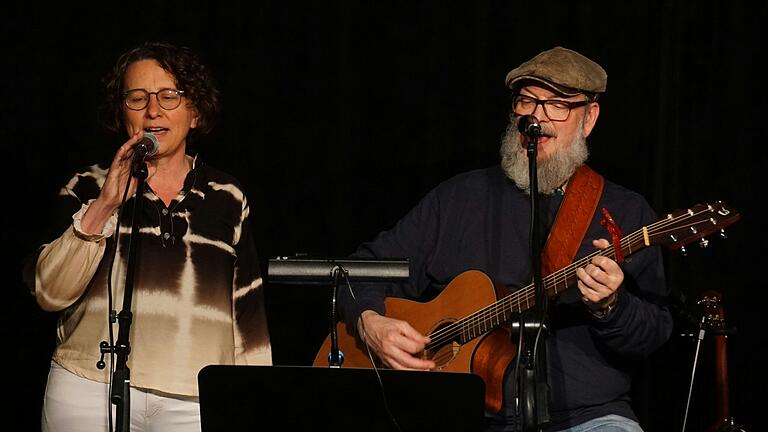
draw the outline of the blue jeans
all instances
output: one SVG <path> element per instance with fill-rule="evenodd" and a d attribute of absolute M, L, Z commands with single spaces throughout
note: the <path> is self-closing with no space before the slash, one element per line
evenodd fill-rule
<path fill-rule="evenodd" d="M 559 431 L 560 432 L 643 432 L 639 424 L 635 421 L 619 415 L 608 415 L 602 417 L 596 418 L 581 424 Z"/>

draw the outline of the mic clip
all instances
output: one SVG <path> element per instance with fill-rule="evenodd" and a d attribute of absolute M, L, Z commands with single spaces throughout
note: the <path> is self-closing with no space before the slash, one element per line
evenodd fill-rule
<path fill-rule="evenodd" d="M 531 138 L 535 138 L 539 137 L 542 133 L 541 125 L 536 117 L 532 115 L 526 115 L 520 117 L 518 121 L 518 130 L 523 134 Z"/>
<path fill-rule="evenodd" d="M 131 172 L 133 177 L 140 178 L 144 178 L 148 177 L 148 169 L 144 161 L 146 156 L 137 151 L 135 151 L 133 155 Z"/>

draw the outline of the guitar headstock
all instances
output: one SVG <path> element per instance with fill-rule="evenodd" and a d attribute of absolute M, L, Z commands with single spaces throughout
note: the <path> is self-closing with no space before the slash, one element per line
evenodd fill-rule
<path fill-rule="evenodd" d="M 725 238 L 724 228 L 734 223 L 740 219 L 740 214 L 720 201 L 709 204 L 699 204 L 687 209 L 674 212 L 647 227 L 650 244 L 657 244 L 664 245 L 672 249 L 684 249 L 684 245 L 697 241 L 705 248 L 708 243 L 707 236 L 717 231 Z"/>
<path fill-rule="evenodd" d="M 725 322 L 724 313 L 722 305 L 722 297 L 719 292 L 712 290 L 706 290 L 698 303 L 702 309 L 702 318 L 703 323 L 713 330 L 722 332 L 725 331 Z"/>

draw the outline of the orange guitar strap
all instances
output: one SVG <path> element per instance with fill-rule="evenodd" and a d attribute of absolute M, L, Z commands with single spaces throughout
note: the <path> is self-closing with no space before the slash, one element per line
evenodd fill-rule
<path fill-rule="evenodd" d="M 568 183 L 563 201 L 557 215 L 545 245 L 542 256 L 542 276 L 546 276 L 571 264 L 587 231 L 596 209 L 604 187 L 604 178 L 586 165 L 582 165 L 575 173 Z"/>

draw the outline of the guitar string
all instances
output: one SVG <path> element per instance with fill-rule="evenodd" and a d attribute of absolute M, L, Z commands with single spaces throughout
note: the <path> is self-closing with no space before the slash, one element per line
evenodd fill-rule
<path fill-rule="evenodd" d="M 533 285 L 533 283 L 503 298 L 458 321 L 437 330 L 429 336 L 431 340 L 427 347 L 428 350 L 464 335 L 464 343 L 481 335 L 507 321 L 507 310 L 510 314 L 519 313 L 530 308 L 535 299 Z M 565 282 L 564 290 L 568 287 L 567 283 L 569 279 L 575 276 L 576 269 L 584 266 L 593 258 L 598 255 L 615 257 L 615 249 L 609 248 L 595 251 L 571 264 L 562 271 L 556 272 L 544 278 L 545 291 L 549 292 L 553 287 L 556 295 L 558 283 Z M 707 206 L 700 212 L 686 211 L 677 216 L 670 215 L 647 226 L 649 236 L 658 236 L 670 231 L 662 231 L 674 225 L 675 230 L 696 225 L 700 221 L 680 227 L 679 224 L 685 220 L 713 210 L 711 206 Z M 639 229 L 620 240 L 621 249 L 633 253 L 633 246 L 644 246 L 644 242 L 638 242 L 644 237 L 643 230 Z M 521 308 L 522 303 L 521 298 L 526 303 L 526 309 Z M 517 305 L 517 312 L 513 311 Z"/>
<path fill-rule="evenodd" d="M 449 333 L 447 338 L 452 339 L 456 337 L 456 327 L 471 337 L 466 339 L 471 339 L 488 331 L 488 325 L 478 326 L 478 322 L 485 324 L 490 320 L 492 324 L 494 316 L 500 324 L 497 309 L 502 309 L 504 320 L 507 321 L 506 312 L 512 304 L 517 304 L 517 313 L 521 311 L 520 307 L 521 303 L 520 298 L 525 296 L 525 302 L 528 308 L 533 301 L 531 284 L 527 287 L 518 291 L 464 319 L 455 323 L 452 329 L 447 326 L 441 329 L 443 334 Z M 566 281 L 575 274 L 575 269 L 566 268 L 561 279 L 556 273 L 545 278 L 545 282 L 554 282 L 556 288 L 558 279 Z M 609 248 L 604 250 L 596 251 L 574 263 L 570 267 L 578 267 L 584 265 L 595 256 L 600 254 L 609 255 L 614 251 Z M 666 218 L 650 225 L 650 229 L 659 226 L 679 223 L 678 219 L 690 217 L 690 213 L 686 213 L 676 218 Z M 639 230 L 621 239 L 624 250 L 642 236 L 642 230 Z M 436 340 L 440 343 L 446 339 L 436 332 L 432 344 Z"/>
<path fill-rule="evenodd" d="M 441 343 L 447 338 L 454 339 L 456 335 L 456 331 L 458 327 L 462 334 L 468 334 L 467 341 L 489 330 L 487 325 L 479 326 L 477 322 L 484 324 L 488 323 L 490 314 L 491 328 L 493 321 L 496 316 L 496 322 L 500 324 L 501 320 L 498 316 L 498 312 L 493 311 L 502 308 L 503 320 L 507 320 L 506 312 L 515 302 L 520 313 L 520 298 L 524 296 L 527 306 L 533 301 L 531 297 L 531 285 L 485 308 L 470 316 L 442 329 L 430 336 L 433 340 L 430 344 Z M 712 211 L 711 207 L 697 213 L 687 212 L 683 213 L 678 216 L 671 216 L 653 223 L 648 226 L 652 231 L 660 228 L 679 224 L 681 220 L 698 215 L 703 212 Z M 639 230 L 621 239 L 622 249 L 628 249 L 632 254 L 632 245 L 642 237 L 642 230 Z M 567 282 L 568 278 L 573 276 L 576 271 L 566 268 L 562 277 L 556 273 L 545 278 L 545 282 L 554 282 L 555 294 L 558 282 L 563 280 Z M 610 255 L 613 250 L 609 248 L 604 250 L 594 252 L 568 267 L 577 267 L 585 263 L 598 254 Z M 476 336 L 474 330 L 480 331 Z M 653 233 L 654 237 L 660 234 Z M 688 227 L 695 225 L 691 223 Z"/>
<path fill-rule="evenodd" d="M 478 326 L 478 322 L 486 322 L 491 317 L 498 316 L 497 309 L 501 309 L 506 322 L 506 316 L 507 306 L 514 304 L 518 304 L 518 312 L 520 312 L 521 298 L 525 298 L 526 306 L 530 306 L 530 295 L 533 290 L 532 285 L 529 285 L 524 288 L 517 291 L 465 318 L 441 329 L 430 336 L 432 344 L 444 341 L 446 335 L 450 340 L 455 337 L 457 328 L 468 335 L 465 339 L 470 340 L 479 335 L 484 333 L 483 329 Z M 584 258 L 583 262 L 601 253 L 596 251 Z M 549 276 L 544 278 L 545 285 L 553 278 Z"/>

